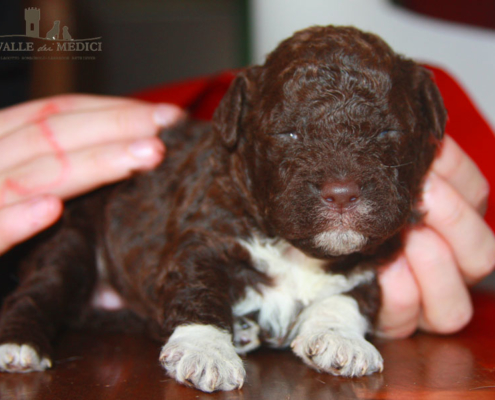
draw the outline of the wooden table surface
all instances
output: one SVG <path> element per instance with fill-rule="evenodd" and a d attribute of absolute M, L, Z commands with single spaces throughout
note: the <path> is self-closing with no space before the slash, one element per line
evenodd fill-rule
<path fill-rule="evenodd" d="M 374 341 L 386 361 L 384 373 L 357 379 L 340 378 L 318 373 L 308 368 L 288 351 L 260 350 L 245 357 L 247 380 L 241 391 L 206 394 L 180 385 L 166 376 L 157 361 L 160 345 L 144 337 L 114 334 L 100 334 L 84 332 L 71 332 L 64 335 L 57 346 L 55 368 L 49 371 L 29 374 L 14 374 L 0 373 L 0 399 L 5 400 L 44 399 L 48 400 L 109 399 L 122 400 L 187 399 L 267 399 L 271 400 L 284 399 L 395 399 L 495 399 L 495 294 L 474 293 L 476 312 L 472 323 L 461 333 L 445 337 L 423 334 L 417 334 L 409 339 L 393 341 Z"/>

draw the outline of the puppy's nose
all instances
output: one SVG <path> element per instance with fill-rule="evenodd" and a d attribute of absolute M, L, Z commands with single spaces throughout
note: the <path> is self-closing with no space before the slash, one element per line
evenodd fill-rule
<path fill-rule="evenodd" d="M 337 210 L 344 211 L 354 207 L 359 201 L 361 193 L 360 189 L 357 183 L 353 181 L 346 181 L 342 182 L 336 181 L 328 181 L 322 187 L 321 192 L 321 196 L 329 206 Z"/>

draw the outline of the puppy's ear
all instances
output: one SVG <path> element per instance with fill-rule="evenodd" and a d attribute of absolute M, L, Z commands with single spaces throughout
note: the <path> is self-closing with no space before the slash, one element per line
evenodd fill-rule
<path fill-rule="evenodd" d="M 233 148 L 237 142 L 240 133 L 242 120 L 247 110 L 246 109 L 248 105 L 250 88 L 251 86 L 249 76 L 252 68 L 239 73 L 231 84 L 228 90 L 222 99 L 213 116 L 213 127 L 220 135 L 223 141 L 228 148 Z"/>
<path fill-rule="evenodd" d="M 423 128 L 431 133 L 435 139 L 440 140 L 443 138 L 447 117 L 447 112 L 444 105 L 442 97 L 438 88 L 433 79 L 433 74 L 424 67 L 418 66 L 416 72 L 417 76 L 416 77 L 417 91 L 419 98 L 421 117 Z"/>

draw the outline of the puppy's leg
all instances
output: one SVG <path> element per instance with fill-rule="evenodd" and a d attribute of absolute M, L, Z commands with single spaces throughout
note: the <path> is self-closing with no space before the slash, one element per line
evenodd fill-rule
<path fill-rule="evenodd" d="M 173 268 L 173 272 L 167 272 L 162 286 L 159 290 L 161 294 L 160 304 L 164 305 L 163 313 L 164 319 L 162 325 L 165 331 L 165 335 L 170 337 L 160 353 L 160 362 L 170 375 L 180 382 L 207 392 L 218 390 L 231 390 L 242 387 L 245 375 L 245 370 L 233 344 L 232 327 L 233 323 L 231 290 L 231 276 L 228 271 L 236 267 L 236 258 L 229 258 L 229 251 L 223 243 L 218 244 L 209 242 L 206 238 L 193 240 L 194 245 L 184 247 L 184 252 L 176 257 L 168 268 Z M 209 244 L 207 248 L 197 242 Z"/>
<path fill-rule="evenodd" d="M 207 324 L 191 324 L 177 327 L 160 354 L 160 361 L 169 374 L 182 383 L 193 386 L 205 392 L 212 392 L 216 390 L 232 390 L 242 387 L 245 376 L 245 371 L 241 360 L 237 354 L 232 343 L 232 336 L 229 332 Z"/>
<path fill-rule="evenodd" d="M 295 354 L 302 358 L 305 363 L 314 368 L 336 375 L 355 377 L 366 375 L 383 370 L 383 360 L 377 349 L 365 339 L 365 335 L 370 329 L 370 319 L 363 315 L 355 298 L 357 293 L 351 293 L 351 295 L 336 295 L 312 304 L 302 312 L 299 318 L 297 328 L 297 336 L 292 342 L 291 346 Z M 363 311 L 368 314 L 369 309 Z"/>
<path fill-rule="evenodd" d="M 79 311 L 81 304 L 88 298 L 95 278 L 94 253 L 84 237 L 78 231 L 62 228 L 51 239 L 36 250 L 26 261 L 26 277 L 15 291 L 5 301 L 0 316 L 0 371 L 21 372 L 39 371 L 51 367 L 51 342 L 64 321 Z"/>

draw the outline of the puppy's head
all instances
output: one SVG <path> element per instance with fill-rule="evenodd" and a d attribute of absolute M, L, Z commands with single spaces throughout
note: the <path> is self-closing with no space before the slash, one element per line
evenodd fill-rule
<path fill-rule="evenodd" d="M 268 56 L 264 65 L 249 68 L 238 75 L 215 114 L 214 126 L 223 143 L 233 155 L 243 160 L 249 187 L 260 211 L 272 234 L 284 238 L 307 253 L 319 257 L 338 256 L 371 249 L 399 231 L 411 217 L 420 194 L 422 180 L 434 156 L 435 150 L 443 135 L 446 114 L 440 94 L 428 71 L 412 61 L 394 53 L 386 43 L 376 36 L 348 27 L 330 27 L 311 27 L 284 41 Z"/>

